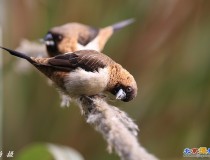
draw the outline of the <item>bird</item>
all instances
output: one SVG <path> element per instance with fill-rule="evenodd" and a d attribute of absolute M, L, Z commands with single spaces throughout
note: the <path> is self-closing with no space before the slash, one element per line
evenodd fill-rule
<path fill-rule="evenodd" d="M 128 102 L 135 98 L 137 94 L 137 85 L 135 80 L 133 76 L 125 69 L 119 64 L 106 55 L 102 53 L 98 52 L 94 50 L 82 50 L 64 54 L 58 55 L 54 57 L 42 58 L 34 57 L 30 57 L 23 53 L 19 52 L 0 46 L 4 50 L 8 52 L 12 55 L 26 60 L 30 63 L 52 81 L 55 85 L 63 94 L 68 96 L 72 99 L 76 99 L 82 96 L 90 96 L 99 95 L 102 93 L 109 93 L 115 96 L 116 99 L 126 102 Z"/>
<path fill-rule="evenodd" d="M 79 50 L 85 50 L 89 49 L 94 50 L 101 52 L 109 38 L 113 35 L 112 34 L 130 24 L 134 22 L 134 18 L 132 18 L 114 24 L 103 28 L 97 28 L 75 22 L 69 23 L 51 28 L 42 40 L 46 46 L 46 49 L 49 57 L 53 57 L 57 55 L 62 54 L 69 52 L 73 52 Z"/>

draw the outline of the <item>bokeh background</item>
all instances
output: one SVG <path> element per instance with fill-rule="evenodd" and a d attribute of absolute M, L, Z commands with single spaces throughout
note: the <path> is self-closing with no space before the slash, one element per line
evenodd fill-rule
<path fill-rule="evenodd" d="M 121 20 L 132 17 L 136 18 L 136 22 L 115 34 L 107 44 L 103 52 L 121 64 L 132 73 L 138 82 L 139 92 L 138 97 L 130 103 L 116 103 L 119 107 L 130 115 L 140 127 L 139 141 L 147 150 L 161 159 L 183 159 L 183 148 L 204 147 L 210 147 L 210 40 L 210 0 L 116 0 L 112 1 L 104 0 L 59 0 L 15 0 L 5 1 L 1 0 L 1 24 L 3 28 L 3 45 L 15 49 L 23 38 L 34 40 L 41 38 L 51 27 L 74 21 L 97 27 L 103 27 Z M 106 150 L 107 145 L 102 136 L 86 123 L 77 106 L 73 105 L 69 108 L 61 109 L 59 96 L 54 88 L 47 85 L 45 77 L 38 73 L 35 69 L 26 74 L 21 74 L 15 70 L 16 58 L 4 53 L 3 74 L 3 91 L 3 118 L 1 115 L 1 123 L 3 123 L 3 151 L 15 150 L 15 156 L 28 146 L 35 143 L 49 142 L 73 147 L 81 153 L 88 160 L 111 160 L 120 159 L 114 154 L 109 155 Z"/>

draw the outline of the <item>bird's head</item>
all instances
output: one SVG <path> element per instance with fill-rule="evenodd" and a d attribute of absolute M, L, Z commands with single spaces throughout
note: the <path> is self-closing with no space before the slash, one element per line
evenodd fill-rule
<path fill-rule="evenodd" d="M 137 86 L 136 82 L 134 78 L 128 71 L 124 70 L 122 72 L 118 78 L 118 79 L 110 92 L 117 97 L 115 98 L 123 101 L 126 102 L 130 101 L 136 97 L 137 95 Z"/>
<path fill-rule="evenodd" d="M 83 46 L 84 45 L 85 46 L 91 39 L 92 32 L 91 31 L 88 26 L 77 23 L 68 23 L 63 25 L 51 28 L 47 34 L 45 36 L 43 40 L 46 46 L 49 56 L 53 57 L 57 55 L 62 54 L 69 52 L 73 52 L 77 50 L 78 50 L 78 43 Z M 93 33 L 99 33 L 97 31 Z M 96 34 L 92 34 L 94 39 L 94 35 Z"/>
<path fill-rule="evenodd" d="M 43 39 L 44 42 L 46 46 L 47 51 L 49 55 L 49 56 L 53 57 L 57 55 L 75 51 L 75 40 L 78 34 L 76 29 L 74 28 L 77 28 L 77 24 L 71 23 L 67 23 L 67 24 L 59 26 L 54 27 L 50 29 Z"/>

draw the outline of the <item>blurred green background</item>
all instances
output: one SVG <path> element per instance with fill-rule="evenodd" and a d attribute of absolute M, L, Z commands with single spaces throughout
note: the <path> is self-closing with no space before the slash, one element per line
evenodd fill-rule
<path fill-rule="evenodd" d="M 116 103 L 121 109 L 126 111 L 136 122 L 140 126 L 139 141 L 147 150 L 161 159 L 181 159 L 185 147 L 210 147 L 210 32 L 210 1 L 206 0 L 119 0 L 112 1 L 100 0 L 59 0 L 12 0 L 8 1 L 4 0 L 0 3 L 4 6 L 2 11 L 3 39 L 4 46 L 15 49 L 23 38 L 34 40 L 41 38 L 51 27 L 74 21 L 97 27 L 103 27 L 121 20 L 132 17 L 136 18 L 136 22 L 115 34 L 107 44 L 103 52 L 121 64 L 134 75 L 138 83 L 139 92 L 137 98 L 129 103 Z M 102 136 L 86 123 L 77 106 L 73 105 L 68 108 L 63 109 L 59 107 L 60 101 L 57 91 L 46 83 L 46 78 L 34 70 L 28 74 L 20 74 L 14 70 L 16 58 L 4 54 L 3 83 L 3 135 L 4 151 L 14 150 L 15 155 L 30 144 L 41 142 L 49 142 L 73 147 L 81 153 L 87 160 L 111 160 L 120 159 L 114 154 L 109 155 L 106 150 L 107 145 Z"/>

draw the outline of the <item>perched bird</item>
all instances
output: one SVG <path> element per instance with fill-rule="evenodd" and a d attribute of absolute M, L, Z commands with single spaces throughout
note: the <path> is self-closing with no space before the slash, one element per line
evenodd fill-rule
<path fill-rule="evenodd" d="M 61 26 L 54 27 L 51 29 L 49 31 L 46 35 L 43 40 L 46 45 L 46 47 L 49 57 L 51 57 L 69 52 L 73 52 L 79 50 L 85 50 L 89 49 L 94 50 L 101 52 L 109 38 L 111 37 L 113 33 L 117 31 L 134 22 L 134 19 L 129 19 L 122 21 L 106 27 L 102 28 L 96 28 L 88 26 L 83 24 L 77 23 L 68 23 Z"/>
<path fill-rule="evenodd" d="M 116 96 L 116 99 L 119 99 L 125 102 L 132 100 L 137 94 L 137 85 L 135 80 L 133 76 L 119 64 L 114 61 L 106 55 L 93 50 L 82 50 L 70 53 L 60 55 L 50 58 L 41 58 L 29 57 L 22 53 L 2 47 L 1 48 L 7 51 L 12 55 L 25 59 L 29 62 L 34 66 L 46 76 L 53 81 L 59 90 L 65 95 L 67 95 L 74 99 L 78 98 L 82 95 L 91 96 L 96 95 L 102 93 L 108 92 Z"/>

